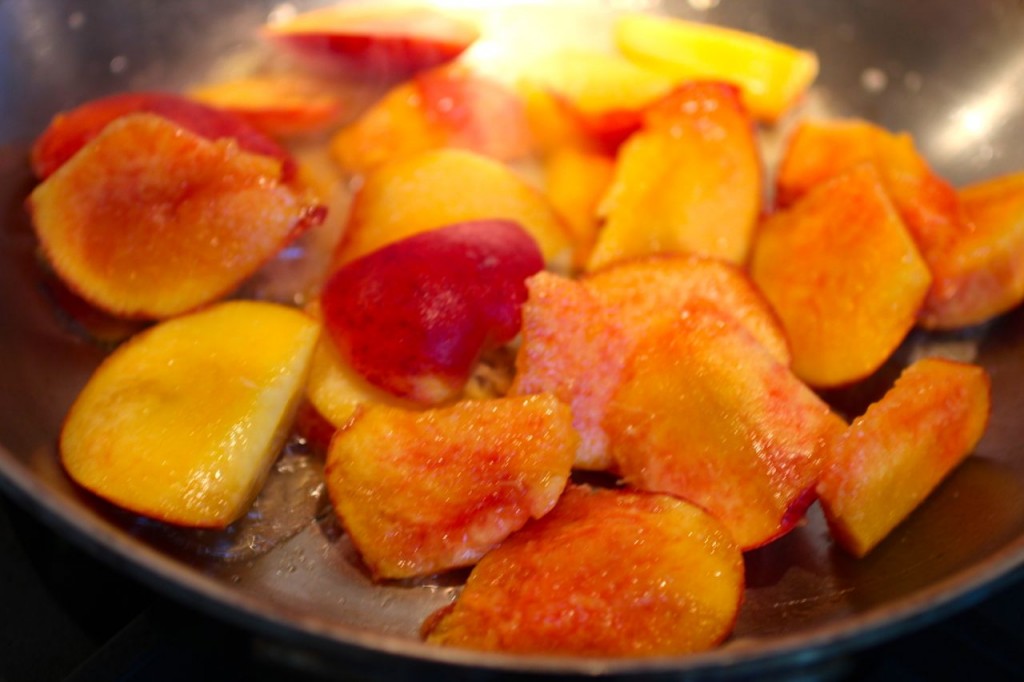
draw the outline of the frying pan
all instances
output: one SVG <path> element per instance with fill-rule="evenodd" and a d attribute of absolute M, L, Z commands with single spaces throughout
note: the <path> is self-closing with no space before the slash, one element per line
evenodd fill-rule
<path fill-rule="evenodd" d="M 313 660 L 339 662 L 366 675 L 460 677 L 496 673 L 716 678 L 787 671 L 877 642 L 963 608 L 1019 575 L 1024 558 L 1024 339 L 1024 311 L 1015 311 L 978 328 L 948 334 L 913 333 L 889 364 L 859 388 L 828 395 L 839 408 L 855 415 L 885 390 L 901 366 L 925 352 L 977 361 L 991 373 L 994 409 L 988 431 L 973 457 L 953 473 L 917 512 L 865 560 L 856 561 L 835 550 L 816 506 L 802 528 L 747 557 L 748 591 L 734 636 L 723 648 L 699 655 L 642 661 L 500 656 L 429 647 L 417 640 L 417 628 L 427 614 L 454 598 L 464 574 L 381 586 L 371 584 L 325 505 L 314 459 L 294 443 L 270 481 L 274 486 L 241 526 L 222 533 L 171 530 L 108 507 L 73 487 L 59 466 L 54 445 L 64 413 L 106 350 L 75 331 L 59 313 L 22 204 L 33 183 L 26 162 L 27 147 L 53 114 L 97 95 L 131 89 L 182 89 L 227 64 L 247 64 L 258 42 L 255 31 L 276 6 L 250 0 L 123 1 L 119 0 L 0 0 L 0 466 L 0 488 L 68 537 L 120 569 L 196 608 L 301 648 Z M 891 129 L 908 130 L 937 171 L 957 185 L 1024 167 L 1024 4 L 1019 0 L 815 0 L 693 0 L 661 3 L 527 3 L 503 10 L 503 25 L 526 27 L 523 50 L 529 51 L 549 33 L 564 37 L 555 20 L 570 12 L 602 15 L 612 5 L 648 8 L 763 33 L 818 51 L 823 70 L 804 107 L 808 116 L 864 116 Z M 784 128 L 766 133 L 769 149 L 786 135 Z"/>

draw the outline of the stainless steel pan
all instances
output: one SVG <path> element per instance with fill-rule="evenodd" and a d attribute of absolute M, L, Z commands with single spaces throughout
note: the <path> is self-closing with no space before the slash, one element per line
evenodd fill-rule
<path fill-rule="evenodd" d="M 994 410 L 989 431 L 976 452 L 895 535 L 863 562 L 835 552 L 816 508 L 803 528 L 748 557 L 748 593 L 734 638 L 720 650 L 684 658 L 636 662 L 492 656 L 425 646 L 415 636 L 423 616 L 452 598 L 461 576 L 389 586 L 371 585 L 317 493 L 314 461 L 295 451 L 277 476 L 299 493 L 297 510 L 270 543 L 261 544 L 260 517 L 250 518 L 249 527 L 222 535 L 171 532 L 100 504 L 71 485 L 58 464 L 54 445 L 63 415 L 105 350 L 77 335 L 57 313 L 22 203 L 32 184 L 26 161 L 26 148 L 54 112 L 98 95 L 126 89 L 181 88 L 231 59 L 244 59 L 273 3 L 245 1 L 0 0 L 0 443 L 0 487 L 62 533 L 151 585 L 213 615 L 359 667 L 362 672 L 414 677 L 481 672 L 725 676 L 786 670 L 879 641 L 968 605 L 1018 574 L 1024 555 L 1024 310 L 980 328 L 946 336 L 916 334 L 875 381 L 830 398 L 855 413 L 885 388 L 900 364 L 924 350 L 977 360 L 992 374 Z M 891 128 L 908 130 L 937 169 L 956 184 L 1024 168 L 1024 4 L 1019 0 L 904 0 L 896 4 L 882 0 L 692 0 L 660 4 L 663 10 L 762 32 L 818 51 L 823 71 L 807 105 L 810 115 L 864 116 Z M 538 33 L 554 5 L 533 5 Z"/>

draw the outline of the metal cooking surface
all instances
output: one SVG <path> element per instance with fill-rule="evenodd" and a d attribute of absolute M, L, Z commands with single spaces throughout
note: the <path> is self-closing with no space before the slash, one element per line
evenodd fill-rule
<path fill-rule="evenodd" d="M 0 357 L 4 357 L 0 389 L 0 484 L 58 528 L 147 582 L 225 618 L 350 656 L 411 656 L 413 661 L 576 672 L 655 672 L 701 667 L 729 674 L 749 666 L 782 665 L 872 641 L 975 598 L 1024 561 L 1024 359 L 1024 311 L 1019 310 L 983 328 L 945 335 L 914 334 L 890 365 L 859 389 L 828 396 L 853 414 L 886 389 L 901 365 L 926 350 L 982 363 L 992 375 L 994 411 L 988 431 L 975 456 L 953 474 L 916 514 L 866 560 L 856 561 L 834 550 L 816 506 L 806 525 L 776 543 L 748 555 L 748 591 L 734 638 L 721 650 L 684 659 L 634 663 L 500 657 L 439 650 L 419 643 L 416 635 L 423 616 L 451 600 L 463 574 L 410 583 L 373 586 L 333 518 L 314 498 L 305 517 L 294 519 L 270 550 L 262 546 L 224 556 L 224 548 L 241 536 L 214 538 L 169 531 L 99 503 L 72 486 L 58 465 L 54 445 L 63 414 L 105 351 L 76 334 L 56 312 L 22 203 L 33 183 L 25 159 L 27 145 L 56 111 L 102 93 L 126 89 L 179 88 L 249 53 L 253 31 L 273 7 L 272 3 L 232 2 L 36 2 L 17 0 L 0 3 L 0 122 Z M 948 1 L 715 2 L 661 3 L 664 10 L 766 33 L 818 51 L 823 71 L 805 109 L 807 116 L 862 115 L 890 128 L 908 130 L 938 171 L 957 184 L 1024 167 L 1024 4 L 1012 0 L 967 3 Z M 543 33 L 545 8 L 532 7 L 534 26 Z M 301 482 L 307 492 L 316 492 L 316 477 Z M 783 138 L 783 130 L 768 135 L 769 146 Z"/>

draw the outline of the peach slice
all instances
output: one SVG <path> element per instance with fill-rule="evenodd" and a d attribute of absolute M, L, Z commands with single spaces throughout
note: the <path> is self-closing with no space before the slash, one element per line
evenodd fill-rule
<path fill-rule="evenodd" d="M 268 303 L 238 301 L 219 304 L 208 309 L 159 324 L 123 344 L 101 364 L 69 410 L 60 438 L 61 459 L 69 475 L 80 485 L 103 498 L 128 510 L 173 524 L 215 528 L 225 527 L 245 513 L 258 491 L 290 427 L 319 328 L 315 320 L 294 309 Z"/>
<path fill-rule="evenodd" d="M 524 104 L 516 94 L 498 82 L 464 68 L 446 67 L 425 72 L 395 87 L 354 122 L 337 133 L 331 140 L 331 154 L 344 170 L 354 173 L 364 173 L 387 161 L 429 150 L 450 147 L 465 149 L 502 161 L 513 160 L 529 154 L 532 144 Z"/>
<path fill-rule="evenodd" d="M 630 134 L 640 127 L 645 108 L 665 95 L 673 88 L 674 81 L 636 65 L 616 55 L 593 51 L 563 50 L 546 56 L 530 66 L 523 79 L 527 86 L 549 92 L 566 106 L 570 116 L 575 116 L 582 130 L 605 149 L 614 149 Z"/>
<path fill-rule="evenodd" d="M 133 114 L 114 121 L 30 194 L 28 204 L 41 246 L 57 272 L 79 295 L 103 310 L 122 317 L 165 318 L 193 309 L 232 291 L 292 238 L 323 218 L 323 211 L 280 183 L 280 163 L 275 158 L 243 152 L 233 140 L 208 141 L 154 114 Z"/>
<path fill-rule="evenodd" d="M 872 165 L 866 163 L 815 188 L 790 209 L 776 214 L 761 225 L 750 267 L 752 277 L 781 318 L 791 344 L 794 372 L 814 387 L 835 387 L 870 376 L 894 352 L 912 327 L 931 283 L 931 276 Z"/>
<path fill-rule="evenodd" d="M 500 163 L 465 150 L 443 149 L 418 154 L 386 163 L 367 175 L 364 183 L 355 196 L 345 233 L 335 254 L 335 265 L 342 265 L 390 243 L 417 233 L 460 222 L 490 219 L 510 220 L 518 223 L 538 242 L 547 265 L 565 270 L 571 260 L 572 242 L 568 228 L 543 194 Z"/>
<path fill-rule="evenodd" d="M 931 329 L 952 329 L 978 324 L 1018 306 L 1024 298 L 1024 173 L 1016 173 L 973 184 L 960 190 L 958 196 L 967 225 L 962 235 L 954 241 L 948 252 L 948 267 L 941 273 L 942 305 L 930 305 L 922 312 L 919 322 L 923 327 Z"/>
<path fill-rule="evenodd" d="M 833 536 L 844 549 L 859 557 L 866 555 L 918 506 L 943 479 L 974 449 L 985 430 L 990 410 L 990 383 L 987 373 L 981 367 L 939 359 L 923 359 L 907 368 L 889 392 L 831 442 L 828 465 L 817 488 Z"/>
<path fill-rule="evenodd" d="M 550 392 L 572 407 L 574 425 L 581 438 L 574 465 L 579 469 L 604 470 L 611 468 L 607 437 L 601 426 L 607 403 L 618 384 L 628 346 L 628 339 L 597 299 L 581 283 L 543 271 L 527 280 L 529 295 L 522 309 L 522 343 L 516 358 L 516 374 L 509 395 L 525 395 Z"/>
<path fill-rule="evenodd" d="M 123 116 L 134 113 L 149 113 L 163 117 L 200 136 L 212 140 L 227 138 L 236 140 L 241 149 L 254 154 L 269 156 L 281 162 L 281 179 L 288 183 L 296 174 L 296 164 L 288 152 L 275 141 L 237 116 L 174 94 L 154 92 L 116 94 L 87 102 L 74 109 L 57 115 L 35 142 L 31 151 L 31 162 L 36 176 L 42 180 L 47 178 L 113 121 Z"/>
<path fill-rule="evenodd" d="M 725 529 L 709 513 L 670 496 L 572 486 L 548 515 L 528 525 L 488 555 L 475 567 L 455 605 L 429 618 L 424 628 L 428 643 L 502 652 L 571 656 L 627 657 L 680 655 L 710 649 L 728 636 L 736 619 L 744 587 L 743 557 Z"/>
<path fill-rule="evenodd" d="M 372 384 L 393 394 L 425 405 L 436 404 L 458 397 L 483 351 L 507 343 L 519 333 L 521 322 L 520 308 L 527 295 L 524 280 L 544 267 L 536 242 L 520 227 L 511 221 L 484 220 L 460 223 L 422 233 L 392 243 L 338 269 L 327 282 L 320 297 L 325 324 L 343 359 Z"/>
<path fill-rule="evenodd" d="M 780 167 L 777 185 L 777 199 L 780 205 L 788 205 L 821 182 L 844 172 L 861 163 L 873 163 L 878 170 L 885 188 L 929 268 L 933 280 L 921 313 L 921 320 L 933 327 L 955 326 L 962 291 L 967 292 L 975 286 L 983 286 L 989 274 L 972 266 L 968 252 L 975 248 L 969 225 L 954 188 L 932 170 L 918 152 L 908 134 L 893 134 L 873 124 L 857 120 L 802 124 L 793 135 Z M 976 285 L 971 281 L 978 277 L 983 281 Z"/>
<path fill-rule="evenodd" d="M 282 137 L 320 132 L 332 125 L 343 114 L 344 104 L 339 95 L 330 91 L 324 84 L 289 76 L 261 76 L 213 83 L 191 90 L 190 95 L 193 99 L 234 114 L 245 120 L 254 127 L 270 135 Z"/>
<path fill-rule="evenodd" d="M 567 481 L 577 437 L 571 426 L 570 410 L 551 396 L 461 402 L 449 408 L 416 412 L 383 406 L 365 406 L 350 426 L 335 436 L 328 454 L 326 473 L 329 495 L 352 541 L 376 579 L 413 577 L 473 564 L 532 517 L 541 517 L 555 505 Z"/>
<path fill-rule="evenodd" d="M 644 129 L 628 139 L 619 152 L 613 182 L 599 209 L 606 221 L 586 267 L 591 270 L 623 258 L 666 252 L 686 252 L 722 258 L 741 265 L 745 261 L 762 205 L 762 176 L 760 158 L 752 122 L 744 110 L 733 87 L 711 83 L 696 83 L 682 86 L 647 112 Z"/>
<path fill-rule="evenodd" d="M 789 365 L 791 360 L 788 341 L 781 323 L 768 302 L 743 270 L 723 261 L 695 256 L 651 256 L 620 262 L 586 275 L 581 281 L 590 293 L 595 296 L 624 330 L 635 338 L 642 336 L 650 321 L 661 314 L 675 314 L 685 309 L 693 299 L 704 299 L 735 318 L 782 364 Z"/>
<path fill-rule="evenodd" d="M 604 423 L 612 455 L 626 483 L 642 489 L 672 494 L 704 507 L 721 520 L 744 550 L 761 546 L 792 529 L 811 501 L 823 464 L 823 446 L 828 437 L 843 430 L 843 422 L 733 318 L 704 302 L 694 301 L 683 314 L 667 318 L 652 326 L 632 354 L 619 387 L 610 401 Z"/>
<path fill-rule="evenodd" d="M 759 119 L 773 123 L 794 106 L 816 78 L 819 65 L 815 54 L 756 35 L 727 28 L 672 18 L 633 13 L 619 18 L 615 26 L 615 42 L 623 54 L 640 65 L 677 80 L 719 80 L 735 83 L 741 88 L 744 105 Z"/>
<path fill-rule="evenodd" d="M 301 13 L 296 16 L 266 25 L 265 32 L 268 37 L 297 54 L 322 65 L 353 70 L 369 76 L 401 76 L 446 63 L 456 58 L 478 39 L 479 31 L 476 26 L 464 20 L 430 7 L 410 5 L 357 7 L 351 4 L 347 6 L 329 6 Z"/>
<path fill-rule="evenodd" d="M 583 266 L 596 240 L 599 227 L 597 207 L 612 181 L 614 169 L 614 160 L 606 155 L 571 147 L 563 147 L 549 155 L 545 162 L 545 182 L 548 198 L 572 232 L 576 250 L 576 264 Z"/>
<path fill-rule="evenodd" d="M 602 150 L 600 142 L 591 138 L 583 125 L 580 114 L 561 96 L 554 93 L 542 85 L 522 79 L 516 88 L 523 102 L 527 124 L 530 134 L 532 147 L 542 158 L 558 150 L 570 147 L 583 150 L 607 153 L 607 149 Z"/>

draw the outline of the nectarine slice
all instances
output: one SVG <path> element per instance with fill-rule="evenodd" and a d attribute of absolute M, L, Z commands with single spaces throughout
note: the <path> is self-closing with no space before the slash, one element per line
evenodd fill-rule
<path fill-rule="evenodd" d="M 150 113 L 167 119 L 199 136 L 212 140 L 227 138 L 236 140 L 239 146 L 245 151 L 274 158 L 281 162 L 281 179 L 288 183 L 296 174 L 296 165 L 290 154 L 274 140 L 238 116 L 174 94 L 158 92 L 141 92 L 117 94 L 89 101 L 69 111 L 58 114 L 34 143 L 31 153 L 32 166 L 37 177 L 42 180 L 48 177 L 114 120 L 131 113 Z"/>
<path fill-rule="evenodd" d="M 644 129 L 630 137 L 620 150 L 617 159 L 614 180 L 599 209 L 606 220 L 586 267 L 591 270 L 623 258 L 669 252 L 684 252 L 721 258 L 739 264 L 745 262 L 762 204 L 762 179 L 760 158 L 752 124 L 732 86 L 710 83 L 696 83 L 682 86 L 647 112 Z"/>
<path fill-rule="evenodd" d="M 418 154 L 381 165 L 368 174 L 355 196 L 345 233 L 335 254 L 335 264 L 344 264 L 392 242 L 417 233 L 460 222 L 490 219 L 510 220 L 519 223 L 537 242 L 548 265 L 566 270 L 572 258 L 572 241 L 569 229 L 544 195 L 500 163 L 465 150 L 443 149 Z"/>
<path fill-rule="evenodd" d="M 816 54 L 753 34 L 723 27 L 673 18 L 631 13 L 618 19 L 615 26 L 615 41 L 621 52 L 638 64 L 677 80 L 719 80 L 735 83 L 741 88 L 744 105 L 758 118 L 770 122 L 775 121 L 793 107 L 817 76 L 819 66 Z"/>
<path fill-rule="evenodd" d="M 547 55 L 533 63 L 524 77 L 527 86 L 548 91 L 567 105 L 583 130 L 603 148 L 613 149 L 640 126 L 645 107 L 668 93 L 674 85 L 674 81 L 613 54 L 594 51 L 564 50 Z"/>
<path fill-rule="evenodd" d="M 280 162 L 271 157 L 243 152 L 232 139 L 207 141 L 154 114 L 133 114 L 114 121 L 30 194 L 28 205 L 41 246 L 58 274 L 81 296 L 98 307 L 118 316 L 160 319 L 188 311 L 231 292 L 296 235 L 322 219 L 323 212 L 280 181 Z"/>
<path fill-rule="evenodd" d="M 328 279 L 321 296 L 325 324 L 343 359 L 375 386 L 422 404 L 437 404 L 458 397 L 483 350 L 506 343 L 518 334 L 521 324 L 520 308 L 527 295 L 524 280 L 544 267 L 536 242 L 520 227 L 511 221 L 482 220 L 456 224 L 401 239 L 341 267 Z"/>
<path fill-rule="evenodd" d="M 567 481 L 577 437 L 572 427 L 569 409 L 550 395 L 482 401 L 466 401 L 448 408 L 415 412 L 377 405 L 363 407 L 352 424 L 334 437 L 328 455 L 326 473 L 329 494 L 348 534 L 375 578 L 403 578 L 439 572 L 473 563 L 530 519 L 542 516 L 555 505 Z"/>
<path fill-rule="evenodd" d="M 125 509 L 173 524 L 220 529 L 243 515 L 255 497 L 290 428 L 319 328 L 317 322 L 299 311 L 274 304 L 238 301 L 225 303 L 157 325 L 126 342 L 102 363 L 79 395 L 68 414 L 60 438 L 61 459 L 69 475 L 83 487 Z"/>
<path fill-rule="evenodd" d="M 324 66 L 340 67 L 373 77 L 404 75 L 443 64 L 455 59 L 479 38 L 479 31 L 473 24 L 452 15 L 427 6 L 406 5 L 361 7 L 350 4 L 346 6 L 330 6 L 304 12 L 290 18 L 269 24 L 265 28 L 267 36 L 298 54 Z"/>
<path fill-rule="evenodd" d="M 617 386 L 628 347 L 628 339 L 598 299 L 579 282 L 543 271 L 527 280 L 529 295 L 522 309 L 522 342 L 516 358 L 516 375 L 510 390 L 511 396 L 550 392 L 571 406 L 574 426 L 582 438 L 573 464 L 576 468 L 592 470 L 609 470 L 612 464 L 602 423 L 607 403 Z"/>
<path fill-rule="evenodd" d="M 642 336 L 647 325 L 661 314 L 676 314 L 685 309 L 691 300 L 704 299 L 735 318 L 765 347 L 778 362 L 788 366 L 791 360 L 788 341 L 780 321 L 767 301 L 743 269 L 723 261 L 695 256 L 674 256 L 664 255 L 625 260 L 588 274 L 580 279 L 589 292 L 595 296 L 624 330 L 635 338 Z"/>
<path fill-rule="evenodd" d="M 614 160 L 605 154 L 591 152 L 569 146 L 565 146 L 553 152 L 545 161 L 545 186 L 552 205 L 560 214 L 572 232 L 575 245 L 576 265 L 583 266 L 595 242 L 600 225 L 597 212 L 598 205 L 611 183 L 614 171 Z"/>
<path fill-rule="evenodd" d="M 450 147 L 465 149 L 502 161 L 517 159 L 529 153 L 532 143 L 523 103 L 516 94 L 498 82 L 464 68 L 446 67 L 425 72 L 395 87 L 351 124 L 339 131 L 331 140 L 331 154 L 343 169 L 352 173 L 364 173 L 387 161 L 429 150 Z"/>
<path fill-rule="evenodd" d="M 665 495 L 572 486 L 548 515 L 527 525 L 476 565 L 454 606 L 428 620 L 424 627 L 427 641 L 440 645 L 523 654 L 617 657 L 664 656 L 686 654 L 708 649 L 721 642 L 732 630 L 742 597 L 744 582 L 743 558 L 730 535 L 714 517 L 697 507 Z"/>
<path fill-rule="evenodd" d="M 338 92 L 331 92 L 325 84 L 292 76 L 255 76 L 213 83 L 193 89 L 189 94 L 192 98 L 214 107 L 230 112 L 244 119 L 254 127 L 270 135 L 282 137 L 315 133 L 322 131 L 334 123 L 344 112 L 344 104 Z"/>
<path fill-rule="evenodd" d="M 815 188 L 794 206 L 769 218 L 760 228 L 750 267 L 751 275 L 782 320 L 790 342 L 794 372 L 814 387 L 834 387 L 867 377 L 886 361 L 912 328 L 931 283 L 931 275 L 872 165 L 864 164 Z"/>
<path fill-rule="evenodd" d="M 777 185 L 777 198 L 780 205 L 787 205 L 822 181 L 847 171 L 857 164 L 870 163 L 877 168 L 885 188 L 917 246 L 932 275 L 932 284 L 921 311 L 921 319 L 928 327 L 956 327 L 959 307 L 971 302 L 961 303 L 960 296 L 970 297 L 970 290 L 976 286 L 985 287 L 988 273 L 972 264 L 969 252 L 976 248 L 972 230 L 953 187 L 934 172 L 916 149 L 910 136 L 906 133 L 894 134 L 868 122 L 851 120 L 801 124 L 791 139 L 780 167 Z"/>
<path fill-rule="evenodd" d="M 1024 173 L 1014 173 L 973 184 L 960 190 L 958 194 L 963 215 L 967 224 L 963 232 L 952 244 L 947 253 L 947 267 L 939 274 L 941 279 L 933 288 L 932 304 L 923 310 L 919 322 L 923 327 L 931 329 L 952 329 L 978 324 L 1018 306 L 1024 298 Z"/>
<path fill-rule="evenodd" d="M 830 443 L 829 463 L 817 487 L 820 500 L 834 537 L 843 548 L 857 556 L 865 556 L 918 506 L 939 483 L 974 449 L 985 430 L 990 410 L 990 390 L 988 374 L 981 367 L 939 359 L 923 359 L 907 368 L 889 392 Z"/>
<path fill-rule="evenodd" d="M 703 506 L 720 519 L 743 549 L 756 548 L 787 532 L 796 524 L 811 501 L 823 464 L 823 446 L 829 436 L 842 430 L 844 424 L 827 405 L 780 363 L 735 319 L 702 301 L 693 301 L 685 312 L 654 324 L 633 351 L 619 387 L 608 404 L 604 427 L 609 439 L 609 450 L 626 482 L 641 489 L 669 493 Z"/>

